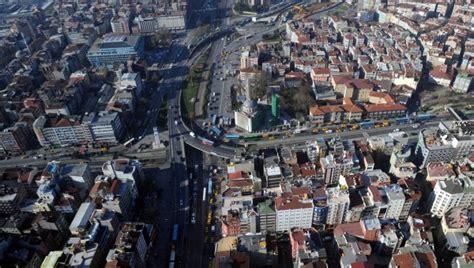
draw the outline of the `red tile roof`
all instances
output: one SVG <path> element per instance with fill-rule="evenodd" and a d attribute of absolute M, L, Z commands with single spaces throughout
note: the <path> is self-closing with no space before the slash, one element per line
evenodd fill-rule
<path fill-rule="evenodd" d="M 294 196 L 290 197 L 285 197 L 287 198 L 281 197 L 276 197 L 275 200 L 275 209 L 278 210 L 290 210 L 295 209 L 312 208 L 312 204 L 311 202 L 303 203 L 298 197 Z"/>
<path fill-rule="evenodd" d="M 406 267 L 416 267 L 416 260 L 412 254 L 410 253 L 402 253 L 404 254 L 399 254 L 392 257 L 393 260 L 395 264 L 395 267 L 405 268 Z"/>
<path fill-rule="evenodd" d="M 406 108 L 404 105 L 400 104 L 366 104 L 365 106 L 364 104 L 364 109 L 368 112 L 374 112 L 393 111 L 399 111 L 406 110 Z"/>

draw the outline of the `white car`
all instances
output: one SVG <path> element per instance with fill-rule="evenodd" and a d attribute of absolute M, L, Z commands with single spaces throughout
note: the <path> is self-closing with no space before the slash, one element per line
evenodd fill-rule
<path fill-rule="evenodd" d="M 174 122 L 175 125 L 178 125 L 178 121 L 176 119 Z"/>
<path fill-rule="evenodd" d="M 194 138 L 196 137 L 195 133 L 194 132 L 190 132 L 190 136 Z"/>

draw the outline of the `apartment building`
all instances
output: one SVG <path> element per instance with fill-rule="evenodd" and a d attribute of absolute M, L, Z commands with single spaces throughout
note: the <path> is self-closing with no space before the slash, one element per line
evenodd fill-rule
<path fill-rule="evenodd" d="M 305 200 L 297 196 L 285 193 L 283 196 L 277 197 L 275 199 L 276 223 L 276 231 L 285 231 L 289 230 L 294 227 L 305 228 L 310 228 L 312 224 L 313 212 L 313 203 L 311 199 Z"/>

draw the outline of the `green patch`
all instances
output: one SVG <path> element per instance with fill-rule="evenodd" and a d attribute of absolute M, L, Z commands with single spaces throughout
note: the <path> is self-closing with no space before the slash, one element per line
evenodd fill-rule
<path fill-rule="evenodd" d="M 184 84 L 183 99 L 185 111 L 184 111 L 188 118 L 193 118 L 195 113 L 195 103 L 198 92 L 199 86 L 203 79 L 202 75 L 205 69 L 205 66 L 209 55 L 209 51 L 207 51 L 197 60 L 196 64 L 191 67 L 190 71 L 186 80 Z"/>

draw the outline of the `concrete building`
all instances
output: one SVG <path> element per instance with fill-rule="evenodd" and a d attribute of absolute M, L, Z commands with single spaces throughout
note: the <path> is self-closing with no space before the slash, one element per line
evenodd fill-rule
<path fill-rule="evenodd" d="M 137 199 L 136 198 L 138 194 L 138 189 L 140 185 L 144 182 L 144 176 L 140 161 L 135 160 L 121 159 L 116 159 L 105 162 L 102 167 L 102 171 L 104 175 L 113 179 L 116 178 L 128 184 L 129 184 L 132 194 L 133 199 Z"/>
<path fill-rule="evenodd" d="M 106 267 L 110 268 L 119 267 L 124 267 L 137 268 L 146 266 L 146 259 L 151 242 L 153 230 L 153 226 L 151 224 L 137 223 L 130 223 L 126 222 L 122 227 L 116 238 L 113 248 L 109 250 L 106 259 Z"/>
<path fill-rule="evenodd" d="M 326 189 L 323 187 L 324 188 L 320 188 L 313 190 L 313 200 L 314 204 L 313 219 L 313 225 L 324 224 L 326 223 L 326 221 L 328 213 L 328 206 Z"/>
<path fill-rule="evenodd" d="M 78 235 L 82 234 L 86 231 L 89 226 L 89 220 L 94 210 L 95 206 L 94 204 L 90 202 L 85 202 L 87 203 L 82 203 L 75 215 L 69 227 L 69 229 L 72 235 Z"/>
<path fill-rule="evenodd" d="M 332 154 L 330 154 L 325 157 L 320 159 L 321 168 L 323 173 L 323 177 L 326 184 L 332 184 L 337 183 L 341 175 L 345 175 L 351 172 L 353 166 L 352 155 L 348 152 L 344 152 L 343 156 L 337 157 Z"/>
<path fill-rule="evenodd" d="M 73 182 L 75 187 L 79 189 L 85 189 L 89 190 L 92 186 L 94 182 L 92 176 L 88 163 L 79 163 L 77 164 L 65 164 L 60 167 L 60 175 L 63 179 L 68 177 Z"/>
<path fill-rule="evenodd" d="M 436 184 L 431 195 L 432 205 L 430 210 L 432 214 L 438 217 L 442 217 L 448 210 L 459 205 L 463 197 L 463 186 L 459 180 L 439 180 Z"/>
<path fill-rule="evenodd" d="M 33 124 L 33 130 L 41 146 L 46 147 L 55 146 L 64 147 L 72 145 L 89 143 L 93 141 L 91 132 L 88 126 L 79 122 L 79 121 L 72 118 L 60 115 L 44 115 L 36 119 Z"/>
<path fill-rule="evenodd" d="M 104 208 L 114 212 L 121 216 L 121 218 L 126 220 L 130 218 L 133 213 L 132 210 L 134 206 L 134 199 L 132 196 L 130 185 L 118 179 L 112 179 L 103 176 L 99 176 L 96 180 L 96 182 L 89 192 L 89 196 L 95 204 L 100 204 Z"/>
<path fill-rule="evenodd" d="M 137 98 L 140 98 L 144 93 L 144 86 L 141 78 L 140 73 L 124 73 L 120 78 L 119 83 L 118 81 L 117 85 L 120 90 L 125 90 L 131 88 L 133 88 Z"/>
<path fill-rule="evenodd" d="M 383 188 L 383 189 L 385 193 L 386 202 L 388 206 L 384 218 L 387 219 L 392 219 L 399 220 L 401 214 L 403 210 L 405 202 L 405 196 L 403 192 L 403 189 L 397 184 L 391 184 L 384 187 Z"/>
<path fill-rule="evenodd" d="M 91 133 L 93 141 L 97 143 L 104 144 L 118 144 L 122 139 L 125 133 L 125 128 L 119 113 L 115 112 L 107 113 L 109 112 L 101 112 L 97 114 L 91 114 L 83 118 L 83 122 L 89 126 Z"/>
<path fill-rule="evenodd" d="M 122 34 L 130 34 L 131 32 L 129 18 L 127 17 L 118 17 L 114 18 L 110 21 L 111 27 L 113 33 Z"/>
<path fill-rule="evenodd" d="M 27 197 L 27 193 L 24 187 L 12 187 L 6 183 L 0 183 L 0 214 L 4 215 L 8 215 L 16 211 L 20 208 L 21 202 Z"/>
<path fill-rule="evenodd" d="M 272 200 L 270 199 L 265 200 L 265 201 L 258 203 L 257 208 L 257 212 L 258 214 L 257 219 L 258 231 L 264 233 L 270 232 L 274 232 L 276 229 L 276 214 L 274 204 Z"/>
<path fill-rule="evenodd" d="M 186 21 L 184 15 L 184 13 L 180 12 L 176 12 L 174 13 L 169 15 L 165 15 L 156 17 L 156 20 L 158 25 L 158 29 L 163 30 L 180 31 L 186 29 Z"/>
<path fill-rule="evenodd" d="M 423 129 L 418 136 L 418 141 L 415 152 L 419 164 L 424 167 L 429 163 L 439 161 L 448 163 L 452 161 L 463 159 L 473 153 L 474 137 L 474 121 L 455 121 L 451 122 L 440 122 L 440 123 L 437 129 Z"/>
<path fill-rule="evenodd" d="M 327 215 L 326 224 L 331 225 L 341 224 L 341 223 L 345 222 L 346 216 L 348 212 L 349 208 L 350 202 L 349 194 L 347 190 L 341 189 L 338 187 L 328 187 L 327 190 L 328 210 Z"/>
<path fill-rule="evenodd" d="M 30 127 L 24 122 L 19 122 L 14 125 L 6 128 L 0 127 L 0 153 L 4 154 L 11 153 L 21 153 L 31 148 L 33 144 L 34 140 L 31 140 L 32 136 L 32 132 Z"/>
<path fill-rule="evenodd" d="M 455 79 L 452 87 L 454 91 L 461 93 L 468 93 L 468 92 L 473 90 L 474 88 L 474 82 L 473 76 L 466 73 L 458 73 L 458 74 Z"/>
<path fill-rule="evenodd" d="M 276 231 L 285 231 L 289 230 L 294 227 L 305 228 L 309 228 L 312 226 L 313 210 L 313 204 L 312 200 L 306 200 L 295 196 L 284 194 L 283 196 L 275 198 L 276 224 Z"/>
<path fill-rule="evenodd" d="M 264 168 L 264 173 L 266 180 L 266 188 L 272 188 L 279 187 L 283 177 L 281 169 L 278 165 L 266 165 Z"/>
<path fill-rule="evenodd" d="M 102 39 L 97 39 L 87 53 L 87 57 L 91 64 L 95 66 L 104 66 L 111 68 L 115 64 L 126 63 L 130 56 L 134 56 L 140 58 L 144 58 L 144 37 L 137 35 L 126 35 L 106 34 Z"/>
<path fill-rule="evenodd" d="M 154 17 L 146 17 L 144 18 L 140 15 L 135 19 L 138 25 L 141 34 L 142 33 L 143 34 L 152 33 L 158 30 L 159 27 L 158 22 Z"/>

